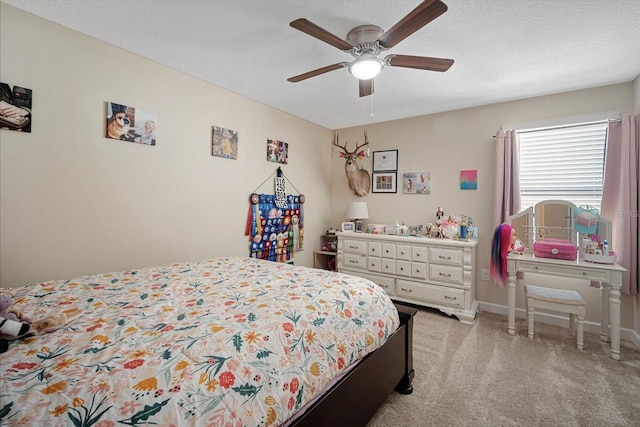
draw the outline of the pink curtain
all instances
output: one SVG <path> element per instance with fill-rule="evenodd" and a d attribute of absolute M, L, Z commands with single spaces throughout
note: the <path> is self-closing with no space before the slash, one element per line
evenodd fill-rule
<path fill-rule="evenodd" d="M 520 186 L 519 175 L 519 139 L 516 130 L 508 130 L 504 131 L 499 131 L 496 136 L 495 165 L 496 174 L 495 176 L 493 218 L 492 229 L 505 222 L 509 216 L 519 212 L 521 208 Z"/>
<path fill-rule="evenodd" d="M 601 216 L 612 221 L 613 226 L 612 237 L 613 250 L 618 254 L 618 263 L 628 270 L 623 275 L 623 279 L 621 293 L 626 294 L 637 294 L 639 290 L 638 278 L 639 254 L 639 207 L 638 203 L 639 167 L 640 115 L 623 115 L 621 122 L 610 123 L 608 134 L 605 162 L 605 168 L 601 209 Z"/>

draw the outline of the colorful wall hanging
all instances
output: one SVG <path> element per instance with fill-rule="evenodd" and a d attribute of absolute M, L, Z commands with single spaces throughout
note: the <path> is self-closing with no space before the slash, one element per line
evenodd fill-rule
<path fill-rule="evenodd" d="M 305 195 L 286 194 L 285 178 L 278 167 L 274 181 L 275 194 L 260 194 L 253 192 L 250 197 L 249 210 L 245 235 L 249 235 L 250 245 L 250 256 L 256 258 L 279 262 L 292 262 L 295 252 L 303 250 L 304 230 L 304 224 L 303 205 L 305 201 Z"/>
<path fill-rule="evenodd" d="M 465 190 L 477 190 L 477 170 L 461 170 L 460 175 L 460 189 Z"/>

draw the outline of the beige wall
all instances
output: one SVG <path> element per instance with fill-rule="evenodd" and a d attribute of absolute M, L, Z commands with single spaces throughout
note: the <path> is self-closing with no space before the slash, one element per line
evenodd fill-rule
<path fill-rule="evenodd" d="M 403 220 L 406 225 L 434 223 L 437 206 L 441 206 L 446 214 L 468 213 L 479 228 L 479 240 L 477 262 L 477 297 L 483 309 L 506 313 L 507 297 L 506 289 L 499 288 L 491 282 L 481 280 L 481 270 L 489 268 L 490 241 L 494 226 L 491 222 L 491 213 L 494 171 L 494 134 L 504 126 L 516 124 L 523 127 L 545 125 L 584 119 L 607 118 L 612 113 L 627 113 L 633 110 L 633 83 L 628 83 L 492 105 L 340 130 L 339 135 L 341 141 L 361 142 L 366 128 L 372 151 L 399 149 L 398 194 L 372 194 L 360 199 L 369 203 L 369 223 L 392 223 Z M 337 227 L 344 220 L 347 201 L 359 199 L 349 192 L 343 169 L 344 162 L 336 153 L 332 158 L 331 196 L 332 212 L 332 224 Z M 400 185 L 403 172 L 431 171 L 431 195 L 403 194 Z M 588 303 L 587 320 L 599 323 L 599 295 L 596 289 L 585 288 L 585 282 L 568 282 L 565 286 L 579 289 Z M 478 191 L 459 190 L 459 173 L 465 169 L 478 169 Z M 622 305 L 622 327 L 633 328 L 633 299 L 625 295 Z M 524 308 L 524 298 L 519 287 L 516 306 Z M 371 171 L 371 161 L 362 160 L 360 164 Z M 529 275 L 528 279 L 534 282 L 542 279 Z"/>
<path fill-rule="evenodd" d="M 278 167 L 266 161 L 266 138 L 280 139 L 289 143 L 289 164 L 281 167 L 289 181 L 306 196 L 305 213 L 306 250 L 296 256 L 296 264 L 312 265 L 312 252 L 318 245 L 318 237 L 328 226 L 329 206 L 330 134 L 328 130 L 44 20 L 1 3 L 1 81 L 30 88 L 34 91 L 33 131 L 29 134 L 0 130 L 0 285 L 11 286 L 80 275 L 228 255 L 248 255 L 248 241 L 244 234 L 249 197 Z M 156 112 L 158 144 L 154 147 L 104 138 L 105 100 Z M 239 131 L 239 159 L 231 160 L 211 156 L 210 139 L 213 124 Z M 260 192 L 273 193 L 273 179 L 260 187 Z"/>

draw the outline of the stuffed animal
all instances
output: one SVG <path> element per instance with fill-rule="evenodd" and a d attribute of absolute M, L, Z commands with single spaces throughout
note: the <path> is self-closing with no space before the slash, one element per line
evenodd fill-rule
<path fill-rule="evenodd" d="M 60 313 L 48 316 L 32 322 L 31 319 L 19 310 L 10 307 L 13 303 L 13 298 L 7 294 L 0 294 L 0 353 L 7 352 L 10 340 L 14 340 L 28 336 L 38 335 L 51 332 L 60 328 L 81 315 L 84 311 L 73 308 L 66 310 Z"/>
<path fill-rule="evenodd" d="M 0 294 L 0 318 L 3 318 L 15 321 L 19 321 L 27 323 L 31 323 L 31 319 L 25 314 L 22 311 L 12 307 L 14 301 L 10 294 Z"/>

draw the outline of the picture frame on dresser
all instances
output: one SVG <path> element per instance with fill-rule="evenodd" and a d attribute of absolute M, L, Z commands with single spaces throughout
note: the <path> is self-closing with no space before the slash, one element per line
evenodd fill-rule
<path fill-rule="evenodd" d="M 372 172 L 372 193 L 397 193 L 397 172 Z"/>

